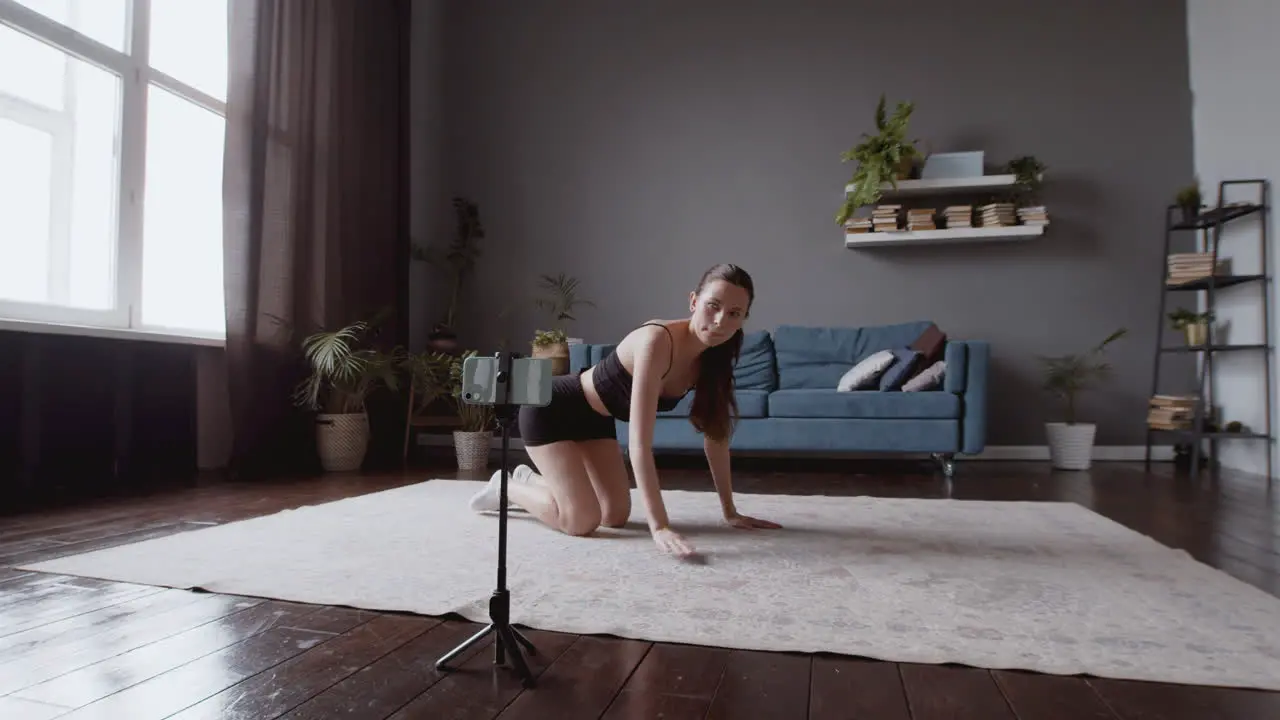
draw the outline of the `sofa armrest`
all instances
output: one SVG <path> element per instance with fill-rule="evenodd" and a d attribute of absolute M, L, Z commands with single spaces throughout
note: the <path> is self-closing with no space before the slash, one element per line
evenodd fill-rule
<path fill-rule="evenodd" d="M 960 395 L 962 400 L 961 443 L 961 453 L 976 454 L 985 449 L 988 407 L 988 384 L 990 345 L 987 341 L 949 341 L 945 351 L 946 371 L 943 389 Z"/>

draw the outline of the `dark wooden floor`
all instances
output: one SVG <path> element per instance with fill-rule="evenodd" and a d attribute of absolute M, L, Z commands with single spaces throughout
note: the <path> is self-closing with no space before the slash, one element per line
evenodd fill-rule
<path fill-rule="evenodd" d="M 475 649 L 458 672 L 441 676 L 432 666 L 436 658 L 480 627 L 471 622 L 205 594 L 13 570 L 13 566 L 420 481 L 425 477 L 456 477 L 446 469 L 395 476 L 329 477 L 256 486 L 212 484 L 139 498 L 102 501 L 85 507 L 0 518 L 0 719 L 87 718 L 247 718 L 683 718 L 1068 719 L 1280 719 L 1280 693 L 869 661 L 837 656 L 766 653 L 529 631 L 542 655 L 532 658 L 540 686 L 524 691 L 505 670 L 492 668 L 492 646 Z M 1148 476 L 1138 464 L 1104 463 L 1088 473 L 1054 473 L 1037 463 L 966 463 L 949 490 L 939 477 L 909 470 L 867 473 L 784 464 L 734 469 L 739 491 L 1069 501 L 1080 503 L 1273 594 L 1280 594 L 1280 504 L 1261 478 L 1244 476 L 1190 483 L 1164 464 Z M 665 487 L 712 489 L 704 468 L 664 468 Z"/>

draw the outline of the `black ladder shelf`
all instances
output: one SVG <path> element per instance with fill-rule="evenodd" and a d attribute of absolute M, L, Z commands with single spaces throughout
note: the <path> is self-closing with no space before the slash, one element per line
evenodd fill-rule
<path fill-rule="evenodd" d="M 1159 318 L 1150 397 L 1155 398 L 1159 391 L 1161 359 L 1167 353 L 1194 353 L 1202 356 L 1198 371 L 1198 393 L 1190 428 L 1170 429 L 1146 426 L 1146 467 L 1150 467 L 1154 437 L 1172 435 L 1177 444 L 1191 444 L 1191 477 L 1197 477 L 1201 462 L 1200 456 L 1204 439 L 1210 440 L 1210 461 L 1217 462 L 1218 441 L 1224 439 L 1245 439 L 1264 440 L 1268 481 L 1273 477 L 1271 440 L 1272 368 L 1271 311 L 1269 260 L 1269 181 L 1264 179 L 1222 180 L 1218 185 L 1217 206 L 1200 212 L 1194 219 L 1183 218 L 1180 207 L 1166 207 L 1164 255 L 1166 266 L 1162 268 Z M 1232 432 L 1222 427 L 1206 430 L 1207 414 L 1214 402 L 1213 358 L 1218 352 L 1260 351 L 1265 358 L 1265 430 L 1261 432 Z M 1213 332 L 1218 290 L 1247 284 L 1255 284 L 1262 289 L 1263 343 L 1221 344 L 1215 342 Z M 1260 274 L 1218 274 L 1220 245 L 1224 226 L 1232 221 L 1258 214 Z M 1168 294 L 1174 292 L 1205 293 L 1204 312 L 1211 313 L 1203 345 L 1165 345 L 1164 338 Z M 1196 252 L 1210 254 L 1210 276 L 1182 282 L 1169 280 L 1167 264 L 1175 232 L 1191 231 L 1197 234 Z M 1256 199 L 1244 202 L 1227 202 L 1227 190 L 1236 186 L 1254 186 L 1257 191 Z"/>

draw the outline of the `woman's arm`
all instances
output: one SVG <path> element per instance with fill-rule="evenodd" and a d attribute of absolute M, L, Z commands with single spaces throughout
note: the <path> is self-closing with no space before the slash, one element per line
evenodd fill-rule
<path fill-rule="evenodd" d="M 629 453 L 637 484 L 647 511 L 651 533 L 667 528 L 669 522 L 661 495 L 652 450 L 652 440 L 659 396 L 661 392 L 661 376 L 666 372 L 668 361 L 672 354 L 671 340 L 668 334 L 656 327 L 638 336 L 633 356 L 632 387 L 629 427 Z"/>
<path fill-rule="evenodd" d="M 703 440 L 704 450 L 719 497 L 724 517 L 730 519 L 737 515 L 733 499 L 730 469 L 730 449 L 727 442 L 717 441 L 704 434 Z"/>
<path fill-rule="evenodd" d="M 730 447 L 728 441 L 716 441 L 704 434 L 704 449 L 717 491 L 725 520 L 732 526 L 747 529 L 778 529 L 782 527 L 777 523 L 744 515 L 738 512 L 733 497 L 730 469 Z"/>

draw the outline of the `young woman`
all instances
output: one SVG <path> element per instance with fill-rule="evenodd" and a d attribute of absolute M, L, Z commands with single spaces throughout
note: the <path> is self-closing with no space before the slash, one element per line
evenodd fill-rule
<path fill-rule="evenodd" d="M 689 420 L 704 437 L 704 448 L 726 522 L 737 528 L 780 528 L 778 524 L 740 514 L 733 501 L 730 477 L 729 441 L 737 411 L 732 373 L 743 341 L 742 327 L 754 299 L 754 286 L 748 272 L 728 263 L 708 268 L 691 294 L 689 319 L 647 322 L 630 332 L 610 355 L 582 373 L 554 377 L 552 400 L 546 407 L 522 407 L 518 416 L 521 439 L 538 472 L 522 464 L 508 475 L 508 500 L 552 528 L 574 536 L 589 535 L 599 526 L 622 527 L 631 515 L 630 482 L 616 436 L 615 421 L 629 421 L 629 448 L 632 467 L 647 512 L 650 533 L 660 550 L 683 557 L 694 553 L 692 546 L 670 526 L 660 492 L 652 450 L 652 437 L 657 411 L 673 409 L 689 391 L 696 391 Z M 471 508 L 478 512 L 498 510 L 500 471 L 471 499 Z"/>

